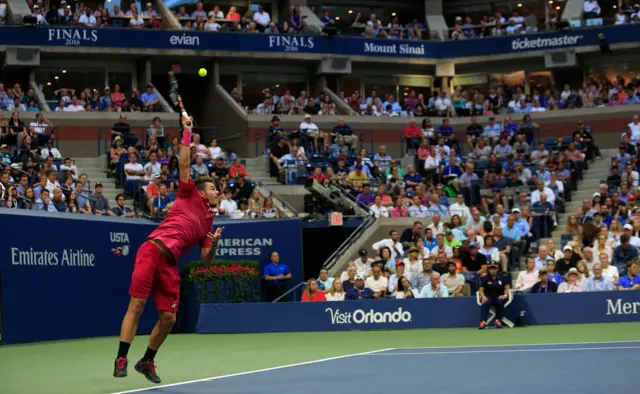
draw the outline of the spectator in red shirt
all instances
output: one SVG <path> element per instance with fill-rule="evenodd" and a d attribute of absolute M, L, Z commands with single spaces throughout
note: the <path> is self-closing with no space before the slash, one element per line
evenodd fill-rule
<path fill-rule="evenodd" d="M 404 134 L 406 141 L 407 145 L 407 153 L 411 147 L 415 152 L 419 148 L 422 138 L 422 132 L 421 128 L 417 126 L 416 121 L 413 117 L 410 121 L 409 125 L 404 128 Z"/>
<path fill-rule="evenodd" d="M 408 209 L 404 207 L 404 204 L 403 199 L 398 198 L 396 201 L 396 206 L 391 212 L 390 216 L 394 218 L 399 217 L 408 217 Z"/>
<path fill-rule="evenodd" d="M 354 92 L 349 100 L 348 104 L 351 109 L 356 113 L 360 113 L 361 107 L 360 99 L 358 97 L 358 93 Z"/>
<path fill-rule="evenodd" d="M 246 169 L 244 165 L 241 164 L 241 162 L 240 158 L 236 158 L 233 165 L 229 167 L 229 175 L 234 178 L 237 174 L 241 174 L 242 175 L 246 178 L 248 177 L 248 174 Z"/>
<path fill-rule="evenodd" d="M 322 170 L 320 167 L 316 167 L 314 170 L 314 171 L 310 178 L 314 179 L 320 183 L 322 184 L 324 181 L 325 177 L 322 172 Z"/>
<path fill-rule="evenodd" d="M 316 279 L 311 278 L 307 282 L 307 287 L 302 296 L 301 302 L 321 302 L 326 301 L 326 297 L 323 291 L 319 290 L 318 285 Z"/>
<path fill-rule="evenodd" d="M 232 7 L 234 6 L 230 7 L 229 12 L 226 17 L 226 19 L 232 20 L 235 21 L 240 21 L 241 17 L 241 15 L 236 11 L 236 7 Z"/>

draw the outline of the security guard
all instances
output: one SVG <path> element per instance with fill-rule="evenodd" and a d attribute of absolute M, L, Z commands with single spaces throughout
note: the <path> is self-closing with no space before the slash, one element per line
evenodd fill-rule
<path fill-rule="evenodd" d="M 490 310 L 493 306 L 496 314 L 496 328 L 502 328 L 502 322 L 504 311 L 504 304 L 508 298 L 510 287 L 509 283 L 498 274 L 498 263 L 493 261 L 487 266 L 488 274 L 480 279 L 480 284 L 481 310 L 481 321 L 478 329 L 485 329 Z"/>

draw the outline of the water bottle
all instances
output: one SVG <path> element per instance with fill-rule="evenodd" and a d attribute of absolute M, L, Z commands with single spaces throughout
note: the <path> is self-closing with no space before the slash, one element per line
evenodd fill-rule
<path fill-rule="evenodd" d="M 517 323 L 518 328 L 519 327 L 525 327 L 526 325 L 526 311 L 522 310 L 519 315 Z"/>

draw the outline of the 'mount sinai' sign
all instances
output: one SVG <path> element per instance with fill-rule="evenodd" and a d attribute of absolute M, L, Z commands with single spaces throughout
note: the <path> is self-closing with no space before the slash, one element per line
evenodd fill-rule
<path fill-rule="evenodd" d="M 415 45 L 403 43 L 401 44 L 392 43 L 394 44 L 382 44 L 374 42 L 365 42 L 365 53 L 376 54 L 404 55 L 420 55 L 424 56 L 426 53 L 424 44 L 420 45 Z"/>

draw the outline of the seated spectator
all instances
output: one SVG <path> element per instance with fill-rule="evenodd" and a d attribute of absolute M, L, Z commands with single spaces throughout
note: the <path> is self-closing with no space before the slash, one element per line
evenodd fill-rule
<path fill-rule="evenodd" d="M 146 112 L 160 112 L 160 102 L 158 97 L 154 90 L 154 86 L 150 83 L 146 85 L 145 92 L 140 96 L 140 100 L 141 100 L 144 106 L 142 110 Z"/>
<path fill-rule="evenodd" d="M 40 197 L 36 202 L 36 206 L 38 210 L 41 210 L 49 212 L 58 212 L 51 200 L 50 198 L 49 191 L 45 189 L 40 193 Z"/>
<path fill-rule="evenodd" d="M 582 284 L 578 281 L 579 277 L 579 273 L 577 268 L 570 268 L 565 277 L 566 277 L 566 282 L 562 282 L 558 287 L 558 293 L 569 293 L 582 292 L 583 288 Z"/>
<path fill-rule="evenodd" d="M 617 285 L 618 290 L 640 290 L 640 276 L 638 273 L 638 263 L 634 261 L 629 261 L 626 266 L 627 270 L 627 275 L 621 277 L 618 281 Z"/>
<path fill-rule="evenodd" d="M 91 196 L 93 200 L 91 203 L 93 212 L 97 215 L 101 215 L 114 216 L 113 210 L 112 212 L 107 198 L 103 194 L 103 187 L 102 183 L 98 182 L 94 185 L 95 191 Z"/>
<path fill-rule="evenodd" d="M 526 270 L 519 273 L 515 286 L 515 290 L 525 292 L 529 292 L 532 288 L 539 280 L 539 274 L 536 270 L 536 266 L 537 264 L 535 260 L 530 257 L 527 262 Z M 545 260 L 544 266 L 546 266 L 546 262 Z"/>
<path fill-rule="evenodd" d="M 464 292 L 465 280 L 464 276 L 456 271 L 456 263 L 451 260 L 446 262 L 447 272 L 440 277 L 443 286 L 445 286 L 450 297 L 464 296 Z"/>
<path fill-rule="evenodd" d="M 352 300 L 375 299 L 373 290 L 365 286 L 364 279 L 359 275 L 355 275 L 352 286 L 347 291 L 345 295 L 345 300 Z"/>
<path fill-rule="evenodd" d="M 586 0 L 584 3 L 583 11 L 583 15 L 585 19 L 588 19 L 597 18 L 600 16 L 601 10 L 599 5 L 596 0 Z"/>
<path fill-rule="evenodd" d="M 168 189 L 166 185 L 160 183 L 159 191 L 158 195 L 154 198 L 151 207 L 151 213 L 155 215 L 166 215 L 172 207 L 174 202 L 172 197 L 168 193 Z"/>
<path fill-rule="evenodd" d="M 302 295 L 301 302 L 322 302 L 326 300 L 325 292 L 319 289 L 318 282 L 314 278 L 310 278 L 307 282 L 306 288 Z"/>
<path fill-rule="evenodd" d="M 596 263 L 593 267 L 593 275 L 586 279 L 583 286 L 585 292 L 601 291 L 610 291 L 615 290 L 615 288 L 611 278 L 603 275 L 603 269 L 601 263 Z"/>
<path fill-rule="evenodd" d="M 118 194 L 116 197 L 116 205 L 112 210 L 115 216 L 122 217 L 135 217 L 136 213 L 130 208 L 125 206 L 125 201 L 126 199 L 124 194 Z"/>
<path fill-rule="evenodd" d="M 440 278 L 440 274 L 436 272 L 432 272 L 430 276 L 430 283 L 425 286 L 420 290 L 419 297 L 422 298 L 444 298 L 449 297 L 449 293 L 447 287 L 442 284 Z"/>
<path fill-rule="evenodd" d="M 326 301 L 344 301 L 345 297 L 345 293 L 342 282 L 339 280 L 334 280 L 330 289 L 325 290 Z"/>
<path fill-rule="evenodd" d="M 531 293 L 535 294 L 546 293 L 557 293 L 558 285 L 554 282 L 549 280 L 549 276 L 546 269 L 539 269 L 539 281 L 533 285 L 531 289 Z"/>

